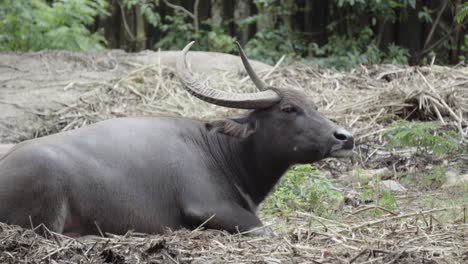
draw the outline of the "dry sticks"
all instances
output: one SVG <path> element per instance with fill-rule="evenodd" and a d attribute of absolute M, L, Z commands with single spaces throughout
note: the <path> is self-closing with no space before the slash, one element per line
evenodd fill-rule
<path fill-rule="evenodd" d="M 388 122 L 389 115 L 396 115 L 405 118 L 409 117 L 424 120 L 434 120 L 458 128 L 461 136 L 466 137 L 468 122 L 466 113 L 468 112 L 468 74 L 462 69 L 437 66 L 427 67 L 415 67 L 391 65 L 362 67 L 346 73 L 323 69 L 313 65 L 281 66 L 269 72 L 266 81 L 274 85 L 293 87 L 304 90 L 314 97 L 324 113 L 341 123 L 356 128 L 356 137 L 361 139 L 382 129 Z M 93 95 L 78 103 L 42 117 L 45 121 L 42 135 L 47 129 L 49 133 L 64 129 L 73 129 L 83 124 L 87 124 L 112 117 L 140 115 L 177 115 L 201 118 L 216 118 L 238 112 L 238 110 L 217 107 L 192 98 L 185 90 L 181 89 L 180 84 L 174 74 L 174 69 L 158 63 L 154 65 L 141 65 L 125 76 L 110 83 L 97 83 L 89 86 L 94 90 Z M 234 73 L 215 73 L 208 76 L 211 84 L 218 89 L 234 89 L 238 92 L 253 90 L 249 82 L 245 83 Z M 376 87 L 371 89 L 363 89 L 363 87 Z"/>
<path fill-rule="evenodd" d="M 100 263 L 104 262 L 115 263 L 246 263 L 256 262 L 265 263 L 431 263 L 464 263 L 468 253 L 468 242 L 466 238 L 468 224 L 436 224 L 430 227 L 423 221 L 415 221 L 414 217 L 437 217 L 441 212 L 460 209 L 459 208 L 439 208 L 421 212 L 409 212 L 397 217 L 390 216 L 361 224 L 327 220 L 304 213 L 293 214 L 289 220 L 289 230 L 274 237 L 254 237 L 247 235 L 230 235 L 224 232 L 212 230 L 202 230 L 172 232 L 168 230 L 165 235 L 149 235 L 130 232 L 122 236 L 107 234 L 107 237 L 91 237 L 76 239 L 71 238 L 45 230 L 47 239 L 29 230 L 24 230 L 17 227 L 0 224 L 0 263 L 20 263 L 27 260 L 31 263 L 47 262 Z M 317 219 L 323 223 L 316 224 Z"/>

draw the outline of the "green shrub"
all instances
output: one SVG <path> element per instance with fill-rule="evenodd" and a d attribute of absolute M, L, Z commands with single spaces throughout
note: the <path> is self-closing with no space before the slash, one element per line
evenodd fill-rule
<path fill-rule="evenodd" d="M 52 5 L 48 5 L 45 1 L 39 0 L 3 0 L 0 10 L 0 51 L 33 51 L 47 49 L 60 49 L 76 51 L 91 50 L 100 49 L 105 41 L 101 33 L 91 33 L 85 26 L 94 23 L 94 18 L 99 15 L 105 15 L 106 0 L 63 0 L 55 1 Z"/>
<path fill-rule="evenodd" d="M 398 120 L 393 123 L 390 128 L 383 133 L 391 138 L 390 139 L 387 146 L 391 148 L 395 147 L 400 148 L 405 148 L 412 147 L 416 148 L 417 154 L 431 154 L 437 156 L 441 156 L 456 153 L 459 149 L 459 144 L 457 141 L 457 133 L 451 130 L 445 129 L 436 123 L 432 122 L 411 122 L 404 120 Z"/>
<path fill-rule="evenodd" d="M 269 64 L 275 64 L 283 55 L 287 55 L 285 62 L 292 62 L 300 59 L 307 54 L 308 48 L 305 41 L 298 35 L 288 31 L 285 27 L 281 27 L 278 29 L 261 31 L 256 33 L 254 37 L 246 45 L 246 52 L 249 58 L 259 60 Z"/>
<path fill-rule="evenodd" d="M 237 47 L 235 44 L 235 38 L 232 37 L 225 33 L 223 26 L 218 26 L 212 23 L 211 19 L 207 19 L 201 23 L 209 29 L 207 30 L 202 29 L 197 36 L 198 41 L 201 43 L 200 45 L 207 47 L 207 50 L 228 53 L 237 53 Z"/>
<path fill-rule="evenodd" d="M 194 28 L 192 23 L 188 22 L 188 16 L 184 12 L 180 11 L 176 11 L 174 15 L 172 16 L 169 15 L 165 17 L 165 19 L 160 27 L 163 32 L 164 32 L 164 36 L 155 44 L 155 48 L 160 48 L 166 50 L 179 50 L 183 48 L 187 43 L 195 39 L 194 32 Z"/>
<path fill-rule="evenodd" d="M 229 53 L 234 53 L 237 49 L 235 45 L 235 39 L 225 33 L 223 27 L 214 25 L 210 19 L 205 20 L 200 24 L 205 25 L 206 29 L 200 29 L 197 33 L 195 30 L 193 25 L 188 16 L 183 12 L 177 10 L 173 16 L 166 16 L 164 21 L 160 27 L 164 34 L 164 35 L 157 44 L 156 42 L 155 48 L 160 48 L 166 50 L 180 50 L 190 41 L 196 41 L 195 45 L 201 50 L 208 51 L 213 51 Z"/>
<path fill-rule="evenodd" d="M 457 13 L 454 18 L 455 22 L 461 24 L 465 19 L 468 15 L 468 2 L 464 2 L 460 7 Z M 468 34 L 465 34 L 464 39 L 464 46 L 462 46 L 462 50 L 463 50 L 465 54 L 468 54 Z M 466 58 L 461 58 L 464 59 Z"/>
<path fill-rule="evenodd" d="M 362 203 L 367 203 L 368 201 L 372 201 L 378 206 L 385 208 L 389 210 L 394 210 L 396 207 L 396 200 L 394 196 L 391 191 L 378 187 L 379 182 L 381 182 L 381 176 L 377 174 L 377 176 L 367 183 L 363 184 L 363 190 L 360 194 Z M 374 216 L 379 216 L 383 213 L 381 209 L 376 208 L 369 211 Z"/>
<path fill-rule="evenodd" d="M 378 64 L 382 63 L 403 64 L 407 64 L 410 55 L 407 49 L 394 45 L 389 45 L 387 50 L 380 50 L 375 43 L 374 39 L 374 32 L 368 27 L 366 27 L 361 30 L 349 36 L 343 35 L 331 35 L 328 43 L 321 47 L 315 45 L 311 45 L 310 48 L 313 55 L 312 61 L 324 67 L 340 69 L 349 69 L 359 64 Z"/>
<path fill-rule="evenodd" d="M 460 8 L 454 18 L 454 20 L 458 23 L 462 23 L 466 16 L 467 18 L 468 14 L 468 2 L 466 2 L 460 6 Z"/>
<path fill-rule="evenodd" d="M 320 216 L 326 217 L 330 217 L 333 211 L 337 210 L 343 200 L 342 194 L 333 189 L 331 182 L 326 178 L 321 175 L 317 168 L 309 165 L 297 165 L 290 169 L 283 177 L 273 192 L 262 205 L 262 212 L 269 214 L 273 214 L 280 213 L 284 215 L 289 215 L 290 213 L 298 210 L 303 211 L 312 212 Z"/>
<path fill-rule="evenodd" d="M 440 166 L 434 166 L 419 172 L 411 173 L 404 175 L 402 175 L 401 180 L 403 184 L 407 185 L 411 185 L 421 190 L 432 190 L 440 188 L 447 180 L 447 168 Z"/>

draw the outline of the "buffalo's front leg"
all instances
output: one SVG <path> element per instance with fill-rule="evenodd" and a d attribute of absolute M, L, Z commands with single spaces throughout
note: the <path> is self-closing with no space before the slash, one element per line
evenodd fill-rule
<path fill-rule="evenodd" d="M 255 214 L 235 204 L 225 203 L 219 203 L 214 207 L 210 208 L 199 206 L 189 206 L 184 212 L 185 221 L 192 227 L 197 227 L 203 224 L 204 228 L 212 229 L 225 230 L 231 233 L 244 232 L 256 229 L 247 233 L 258 235 L 274 235 L 273 231 L 268 227 L 262 227 L 262 223 Z"/>

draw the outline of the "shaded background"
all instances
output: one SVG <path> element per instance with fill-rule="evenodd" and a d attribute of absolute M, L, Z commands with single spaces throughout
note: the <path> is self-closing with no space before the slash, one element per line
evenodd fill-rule
<path fill-rule="evenodd" d="M 104 48 L 137 51 L 152 49 L 172 50 L 181 48 L 192 39 L 197 41 L 196 49 L 237 54 L 233 41 L 237 39 L 245 46 L 250 57 L 272 64 L 285 54 L 287 62 L 302 60 L 312 61 L 327 67 L 348 68 L 358 64 L 396 63 L 423 64 L 431 63 L 434 58 L 437 64 L 456 64 L 464 61 L 468 53 L 467 18 L 468 2 L 460 0 L 387 0 L 374 1 L 356 0 L 242 0 L 232 1 L 210 0 L 74 0 L 70 1 L 44 0 L 4 0 L 0 14 L 0 50 L 31 50 L 52 49 L 85 50 Z"/>

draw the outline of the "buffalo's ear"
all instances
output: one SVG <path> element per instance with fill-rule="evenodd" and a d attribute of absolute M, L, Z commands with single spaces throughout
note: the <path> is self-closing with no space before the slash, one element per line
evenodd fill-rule
<path fill-rule="evenodd" d="M 232 117 L 227 119 L 217 120 L 211 122 L 206 124 L 207 129 L 230 136 L 238 138 L 246 138 L 255 131 L 255 125 L 250 121 L 249 116 L 240 116 L 238 117 Z"/>

